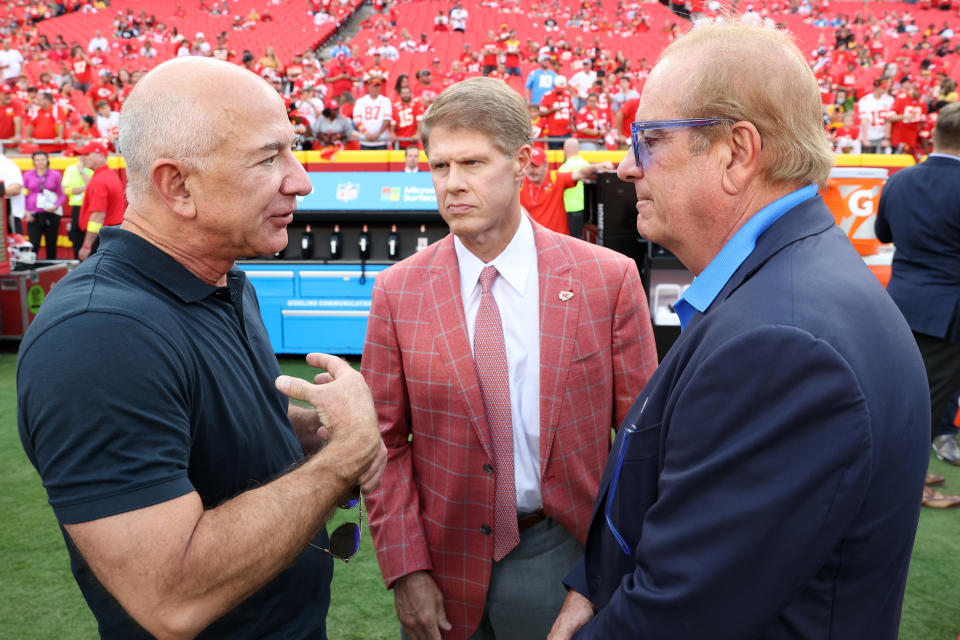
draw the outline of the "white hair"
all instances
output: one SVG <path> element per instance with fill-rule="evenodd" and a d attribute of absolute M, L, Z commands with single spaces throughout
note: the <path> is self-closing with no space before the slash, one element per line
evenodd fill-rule
<path fill-rule="evenodd" d="M 216 123 L 195 98 L 185 93 L 168 92 L 159 97 L 154 91 L 142 92 L 135 89 L 124 103 L 121 113 L 119 129 L 119 150 L 125 159 L 127 176 L 126 197 L 133 208 L 142 208 L 143 200 L 150 192 L 150 167 L 157 158 L 168 158 L 185 163 L 191 169 L 201 171 L 207 169 L 218 153 L 221 142 Z"/>

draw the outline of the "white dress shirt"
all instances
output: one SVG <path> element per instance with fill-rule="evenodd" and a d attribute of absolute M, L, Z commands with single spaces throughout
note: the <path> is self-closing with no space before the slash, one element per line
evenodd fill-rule
<path fill-rule="evenodd" d="M 475 323 L 481 299 L 480 272 L 490 263 L 498 269 L 499 277 L 493 282 L 492 293 L 500 311 L 507 360 L 513 434 L 515 488 L 518 514 L 530 513 L 542 507 L 540 480 L 540 378 L 539 286 L 537 256 L 532 226 L 525 214 L 514 236 L 502 253 L 489 263 L 484 263 L 464 246 L 456 236 L 454 242 L 459 267 L 462 297 L 471 350 L 473 346 Z"/>

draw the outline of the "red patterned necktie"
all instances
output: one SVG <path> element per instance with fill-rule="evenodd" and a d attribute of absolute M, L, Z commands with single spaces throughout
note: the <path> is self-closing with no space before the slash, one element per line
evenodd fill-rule
<path fill-rule="evenodd" d="M 493 265 L 484 268 L 480 276 L 482 294 L 474 330 L 474 359 L 487 417 L 494 454 L 495 472 L 495 509 L 494 560 L 499 561 L 511 551 L 519 542 L 515 488 L 513 440 L 508 368 L 502 324 L 498 307 L 492 293 L 492 286 L 499 273 Z"/>

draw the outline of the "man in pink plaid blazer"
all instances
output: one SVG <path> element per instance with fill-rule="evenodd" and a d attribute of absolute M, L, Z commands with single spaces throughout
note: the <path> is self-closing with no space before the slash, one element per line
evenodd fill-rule
<path fill-rule="evenodd" d="M 546 637 L 566 593 L 561 580 L 580 555 L 612 434 L 656 367 L 656 353 L 647 305 L 635 263 L 621 254 L 546 230 L 523 214 L 519 200 L 520 187 L 531 156 L 531 129 L 523 99 L 500 81 L 477 77 L 447 88 L 427 112 L 420 127 L 442 215 L 453 233 L 377 276 L 361 368 L 372 391 L 389 457 L 380 488 L 367 496 L 371 531 L 386 585 L 394 590 L 397 614 L 406 638 L 491 639 Z M 500 389 L 510 400 L 507 434 L 512 434 L 513 460 L 497 456 L 495 443 L 499 420 L 491 412 L 490 373 L 480 364 L 486 348 L 479 319 L 491 293 L 501 319 L 507 374 Z M 504 494 L 496 489 L 508 478 L 510 513 L 494 509 Z M 492 286 L 479 281 L 491 266 L 496 269 Z"/>

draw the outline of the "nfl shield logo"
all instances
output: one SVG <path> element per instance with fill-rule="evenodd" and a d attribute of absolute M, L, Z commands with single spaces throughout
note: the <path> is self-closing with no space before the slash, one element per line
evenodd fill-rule
<path fill-rule="evenodd" d="M 349 182 L 337 184 L 336 199 L 344 202 L 348 202 L 357 199 L 359 192 L 359 184 Z"/>

